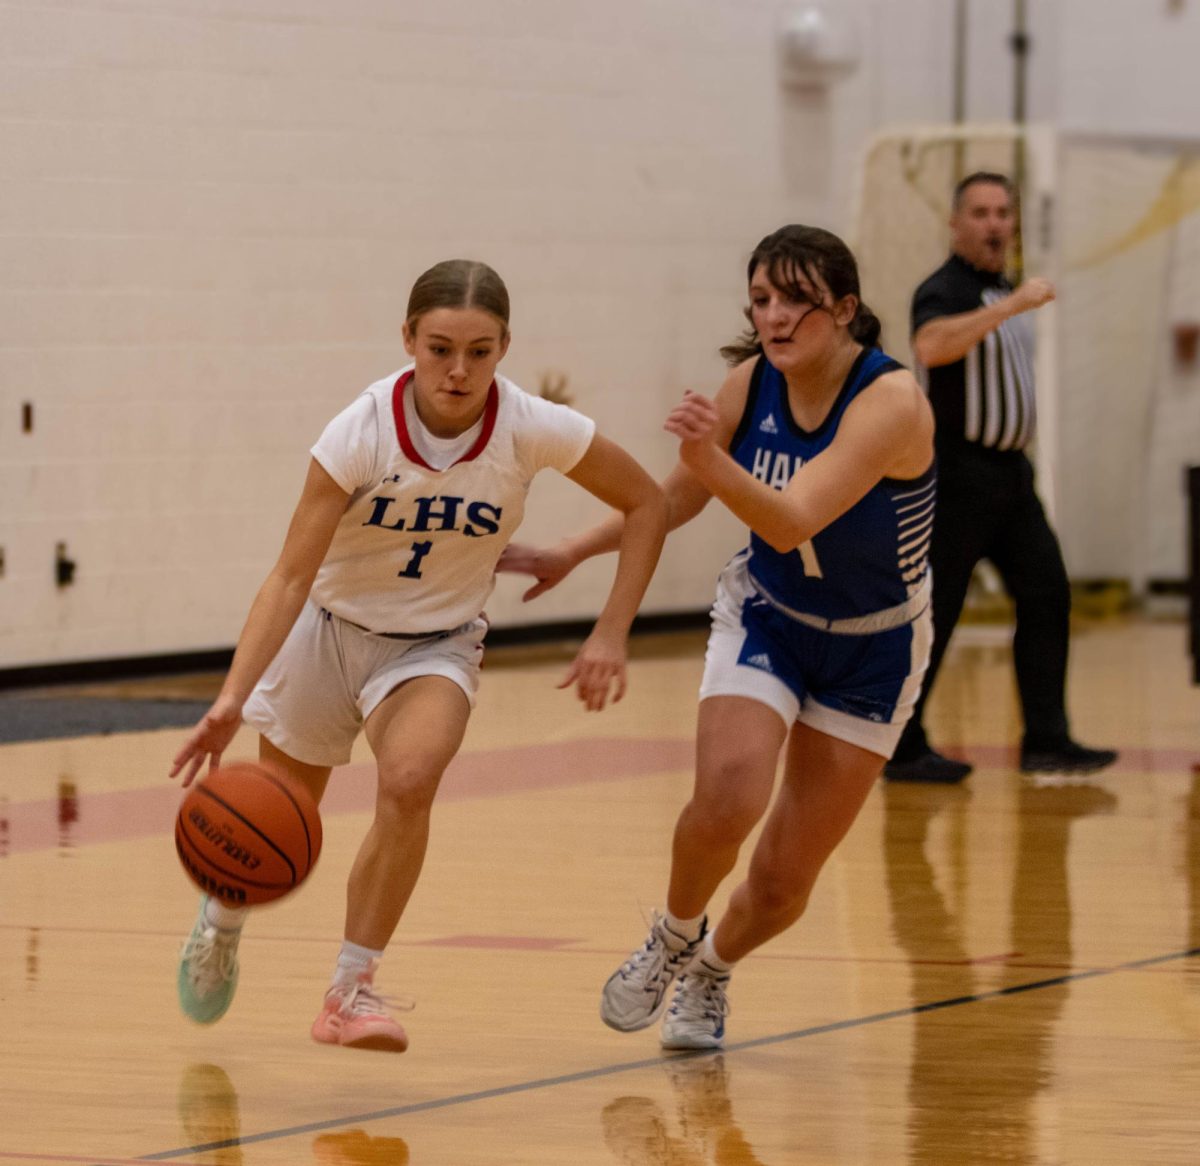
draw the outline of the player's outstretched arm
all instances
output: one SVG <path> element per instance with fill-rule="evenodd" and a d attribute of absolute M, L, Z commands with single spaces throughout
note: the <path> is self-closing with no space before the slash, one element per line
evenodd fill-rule
<path fill-rule="evenodd" d="M 628 633 L 656 566 L 666 532 L 666 503 L 661 488 L 624 449 L 597 433 L 587 452 L 567 476 L 601 501 L 617 510 L 624 519 L 620 535 L 618 561 L 607 601 L 560 687 L 575 686 L 579 697 L 590 711 L 602 710 L 610 696 L 618 701 L 625 692 Z"/>
<path fill-rule="evenodd" d="M 207 760 L 209 769 L 216 768 L 241 724 L 242 706 L 283 643 L 302 608 L 350 497 L 316 461 L 312 461 L 279 558 L 252 604 L 221 692 L 174 758 L 168 775 L 173 778 L 183 773 L 183 786 L 189 786 Z"/>
<path fill-rule="evenodd" d="M 917 360 L 928 368 L 939 367 L 961 360 L 989 334 L 1013 316 L 1042 307 L 1056 297 L 1053 284 L 1044 278 L 1032 277 L 1006 296 L 988 305 L 967 312 L 935 317 L 920 326 L 913 335 L 913 350 Z"/>
<path fill-rule="evenodd" d="M 496 568 L 499 572 L 529 574 L 536 581 L 523 595 L 524 602 L 533 599 L 555 586 L 582 562 L 592 557 L 620 549 L 626 515 L 618 509 L 593 527 L 545 548 L 513 543 L 503 553 Z M 686 465 L 678 463 L 661 483 L 667 509 L 667 532 L 675 530 L 700 514 L 711 498 L 711 493 Z M 749 361 L 730 372 L 718 395 L 721 412 L 721 420 L 718 434 L 726 443 L 731 439 L 745 402 L 753 361 Z"/>
<path fill-rule="evenodd" d="M 624 512 L 615 510 L 592 528 L 546 547 L 512 543 L 504 550 L 497 565 L 497 572 L 530 575 L 536 581 L 521 597 L 527 603 L 554 587 L 583 562 L 592 557 L 620 549 L 626 520 Z M 710 495 L 685 467 L 677 466 L 660 486 L 665 498 L 667 531 L 673 530 L 695 517 L 708 502 Z"/>

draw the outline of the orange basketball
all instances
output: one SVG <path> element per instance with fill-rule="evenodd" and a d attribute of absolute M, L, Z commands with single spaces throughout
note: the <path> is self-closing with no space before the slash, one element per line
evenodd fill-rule
<path fill-rule="evenodd" d="M 299 886 L 316 863 L 322 845 L 322 828 L 317 806 L 307 789 L 282 771 L 252 762 L 229 762 L 188 789 L 180 805 L 175 827 L 176 848 L 185 871 L 202 890 L 228 906 L 251 906 L 276 900 Z"/>

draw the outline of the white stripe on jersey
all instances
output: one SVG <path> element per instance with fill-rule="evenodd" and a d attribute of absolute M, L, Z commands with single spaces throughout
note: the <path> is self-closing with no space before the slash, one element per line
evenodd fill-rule
<path fill-rule="evenodd" d="M 901 530 L 933 514 L 935 507 L 935 502 L 932 496 L 923 501 L 907 506 L 897 508 L 898 524 Z"/>
<path fill-rule="evenodd" d="M 977 345 L 968 352 L 965 364 L 965 418 L 964 433 L 968 441 L 977 442 L 981 440 L 982 398 L 980 367 L 981 347 Z"/>
<path fill-rule="evenodd" d="M 983 444 L 990 447 L 996 447 L 999 438 L 1000 428 L 1000 391 L 999 342 L 995 332 L 991 332 L 983 340 L 983 378 L 985 411 L 983 437 Z"/>
<path fill-rule="evenodd" d="M 1006 450 L 1022 448 L 1032 436 L 1036 413 L 1032 356 L 1034 339 L 1033 324 L 1024 314 L 1005 321 L 968 354 L 966 437 L 989 447 Z M 989 305 L 1003 299 L 1007 293 L 1001 289 L 986 289 L 982 297 L 983 304 Z M 978 403 L 979 415 L 972 414 L 972 405 Z M 970 372 L 973 367 L 977 378 L 973 385 Z M 972 358 L 980 353 L 979 359 L 972 365 Z"/>
<path fill-rule="evenodd" d="M 1015 325 L 1015 341 L 1012 346 L 1014 363 L 1018 376 L 1018 386 L 1024 407 L 1022 428 L 1017 437 L 1017 446 L 1022 449 L 1032 438 L 1036 419 L 1036 408 L 1035 377 L 1033 363 L 1034 324 L 1027 318 L 1018 317 L 1011 322 Z"/>
<path fill-rule="evenodd" d="M 910 491 L 898 492 L 893 496 L 895 501 L 913 498 L 932 500 L 934 496 L 935 488 L 934 482 L 930 482 Z M 898 507 L 898 513 L 915 505 L 922 505 L 921 501 L 906 507 Z"/>
<path fill-rule="evenodd" d="M 898 545 L 899 561 L 906 566 L 916 558 L 908 553 L 916 550 L 918 555 L 923 554 L 920 548 L 928 546 L 931 540 L 931 532 L 932 522 L 924 531 L 914 532 L 917 536 L 910 541 Z"/>
<path fill-rule="evenodd" d="M 1013 359 L 1013 346 L 1001 330 L 999 337 L 1000 358 L 1002 370 L 1002 389 L 1004 396 L 1003 429 L 996 444 L 998 449 L 1007 450 L 1013 448 L 1016 437 L 1016 431 L 1019 418 L 1019 389 L 1017 381 L 1017 373 Z"/>
<path fill-rule="evenodd" d="M 894 495 L 893 502 L 905 504 L 896 506 L 897 521 L 898 563 L 902 579 L 911 594 L 914 586 L 925 579 L 928 568 L 927 563 L 935 511 L 936 480 L 932 480 L 916 489 Z"/>

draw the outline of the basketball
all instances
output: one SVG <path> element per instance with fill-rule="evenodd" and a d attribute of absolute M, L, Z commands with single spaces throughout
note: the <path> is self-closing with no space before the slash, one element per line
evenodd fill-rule
<path fill-rule="evenodd" d="M 316 863 L 322 845 L 322 828 L 317 806 L 307 789 L 282 771 L 254 762 L 229 762 L 189 788 L 180 804 L 175 827 L 176 848 L 184 870 L 199 888 L 226 905 L 236 907 L 258 905 L 279 899 L 300 885 Z"/>

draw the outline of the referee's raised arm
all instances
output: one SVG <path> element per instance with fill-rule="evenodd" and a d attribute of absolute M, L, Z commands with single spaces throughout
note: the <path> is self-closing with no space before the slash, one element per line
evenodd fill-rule
<path fill-rule="evenodd" d="M 969 311 L 932 318 L 917 328 L 912 337 L 913 350 L 918 362 L 927 367 L 941 367 L 961 360 L 988 335 L 1013 316 L 1041 307 L 1055 298 L 1055 289 L 1050 281 L 1040 277 L 1033 277 L 999 300 Z"/>

